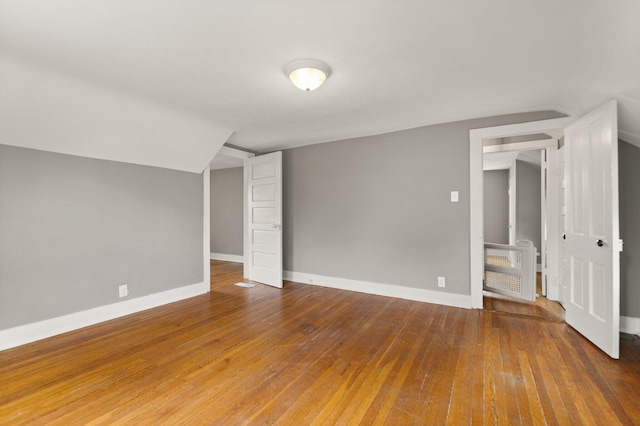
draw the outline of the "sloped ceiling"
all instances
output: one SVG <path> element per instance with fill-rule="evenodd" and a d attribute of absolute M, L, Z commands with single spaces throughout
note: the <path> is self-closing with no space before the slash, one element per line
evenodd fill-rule
<path fill-rule="evenodd" d="M 146 165 L 200 173 L 233 132 L 197 117 L 190 116 L 134 96 L 63 75 L 0 58 L 0 81 L 11 83 L 3 85 L 0 97 L 0 143 L 87 157 Z"/>
<path fill-rule="evenodd" d="M 517 112 L 550 109 L 577 116 L 610 99 L 618 99 L 621 137 L 640 146 L 640 2 L 633 0 L 522 0 L 395 1 L 377 0 L 231 0 L 34 0 L 0 1 L 0 142 L 116 159 L 192 171 L 201 170 L 224 141 L 259 152 L 379 133 L 450 121 Z M 308 94 L 295 88 L 281 70 L 287 62 L 304 57 L 318 58 L 329 64 L 334 72 L 322 88 Z"/>

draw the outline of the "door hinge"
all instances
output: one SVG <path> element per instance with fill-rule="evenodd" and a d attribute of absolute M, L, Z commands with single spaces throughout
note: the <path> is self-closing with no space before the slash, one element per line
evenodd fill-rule
<path fill-rule="evenodd" d="M 616 250 L 618 250 L 620 252 L 624 251 L 623 250 L 623 246 L 624 242 L 623 239 L 618 239 L 617 241 L 617 245 Z"/>

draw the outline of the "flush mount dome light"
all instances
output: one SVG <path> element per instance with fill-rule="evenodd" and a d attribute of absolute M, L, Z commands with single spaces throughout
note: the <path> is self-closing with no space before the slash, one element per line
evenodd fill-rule
<path fill-rule="evenodd" d="M 288 76 L 295 86 L 304 91 L 311 91 L 316 89 L 321 86 L 331 73 L 331 69 L 328 65 L 321 61 L 313 59 L 301 59 L 290 62 L 286 65 L 284 69 L 285 74 Z"/>

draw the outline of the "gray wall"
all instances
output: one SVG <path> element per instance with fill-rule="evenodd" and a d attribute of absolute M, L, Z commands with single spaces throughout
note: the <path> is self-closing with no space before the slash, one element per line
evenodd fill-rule
<path fill-rule="evenodd" d="M 420 288 L 469 295 L 470 291 L 469 250 L 469 129 L 560 117 L 556 112 L 537 112 L 441 124 L 380 135 L 290 149 L 283 152 L 284 246 L 284 268 L 291 271 Z M 452 189 L 460 192 L 460 202 L 452 204 L 449 200 Z M 447 288 L 437 289 L 437 276 L 446 276 Z"/>
<path fill-rule="evenodd" d="M 516 160 L 516 240 L 528 240 L 532 241 L 538 252 L 541 252 L 541 169 L 524 161 Z M 537 256 L 537 261 L 539 264 L 542 256 Z"/>
<path fill-rule="evenodd" d="M 84 158 L 0 145 L 0 329 L 12 327 L 118 302 L 118 285 L 127 283 L 129 287 L 129 299 L 201 282 L 203 278 L 202 242 L 203 238 L 202 177 L 198 174 Z"/>
<path fill-rule="evenodd" d="M 624 247 L 621 256 L 621 315 L 632 317 L 640 317 L 640 148 L 620 140 L 619 147 L 619 178 L 620 210 L 620 231 L 621 237 L 624 241 Z"/>
<path fill-rule="evenodd" d="M 211 216 L 210 239 L 211 253 L 216 253 L 236 255 L 243 255 L 243 167 L 218 170 L 212 170 L 210 176 L 211 183 L 210 188 L 210 207 Z"/>
<path fill-rule="evenodd" d="M 508 170 L 493 170 L 484 172 L 484 238 L 485 242 L 501 244 L 508 244 L 509 242 L 509 172 Z"/>

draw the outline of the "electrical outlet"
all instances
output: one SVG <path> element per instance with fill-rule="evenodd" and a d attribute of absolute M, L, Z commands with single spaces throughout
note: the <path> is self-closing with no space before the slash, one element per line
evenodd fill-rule
<path fill-rule="evenodd" d="M 438 287 L 440 287 L 444 288 L 445 286 L 445 277 L 439 276 L 438 279 Z"/>
<path fill-rule="evenodd" d="M 124 285 L 120 285 L 118 289 L 119 289 L 119 296 L 120 298 L 128 296 L 128 287 L 125 283 Z"/>

